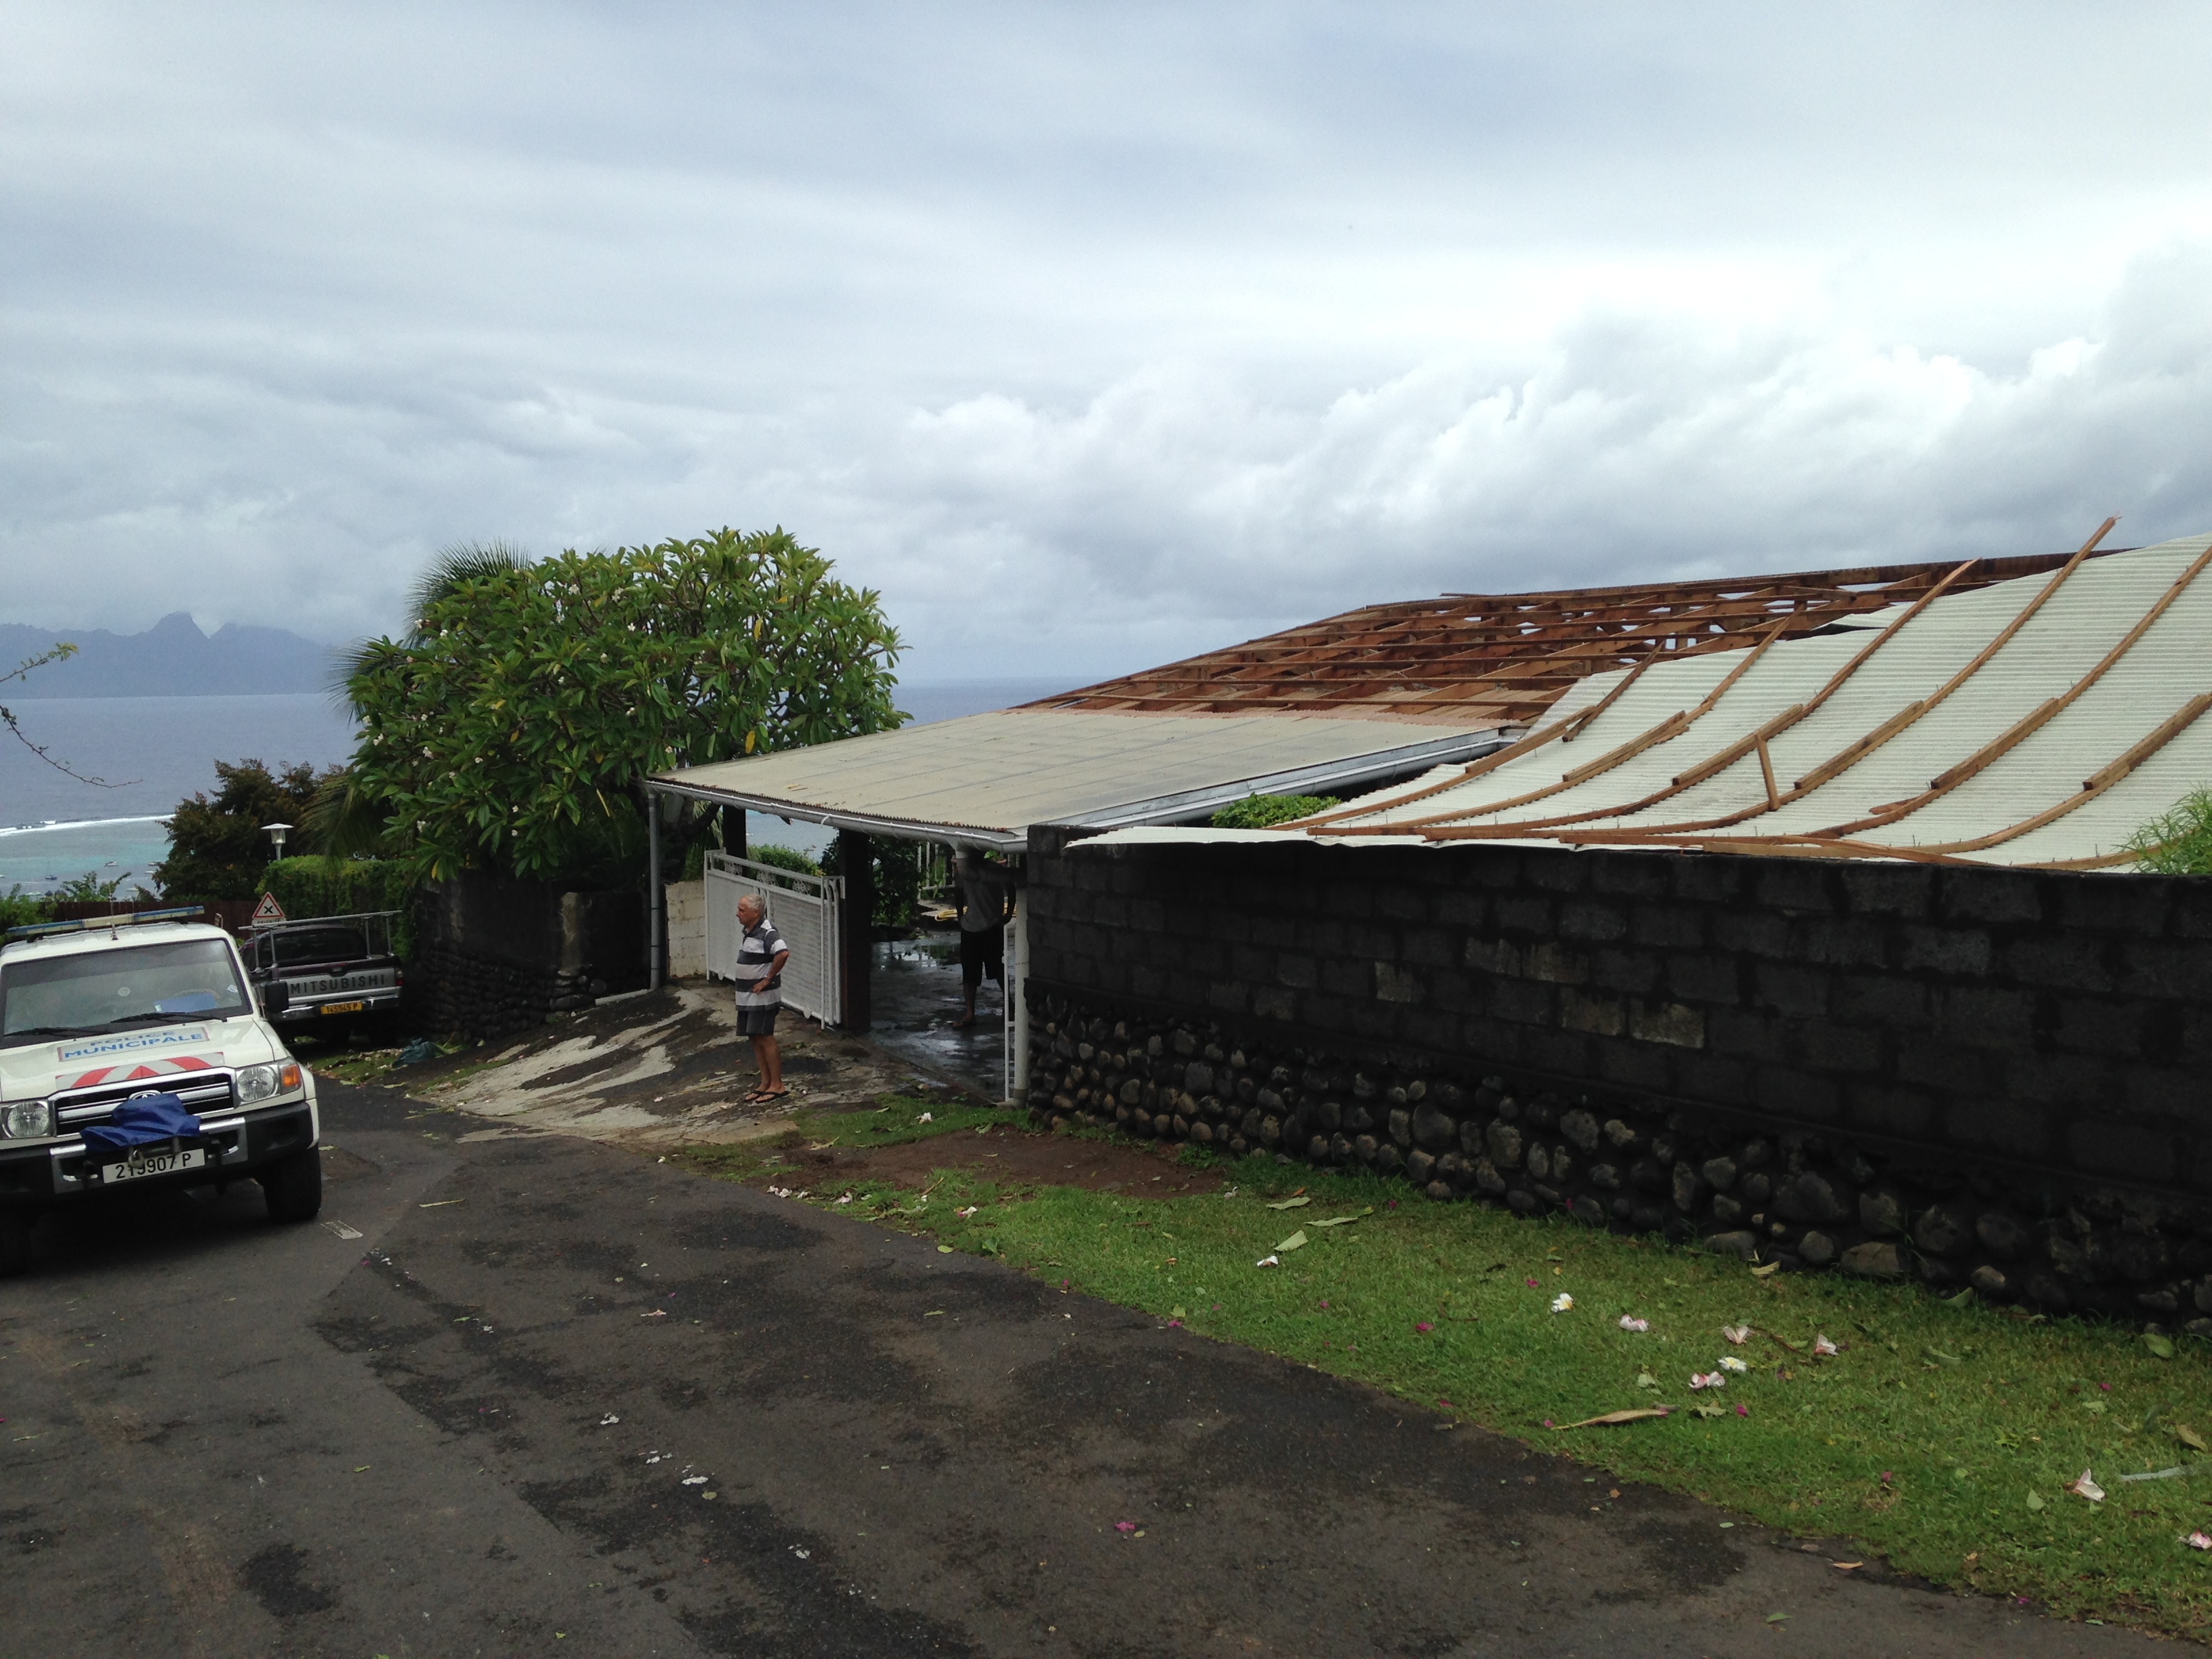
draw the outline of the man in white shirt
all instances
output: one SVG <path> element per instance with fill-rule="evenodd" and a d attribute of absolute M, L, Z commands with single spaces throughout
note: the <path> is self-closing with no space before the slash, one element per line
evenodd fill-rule
<path fill-rule="evenodd" d="M 767 915 L 764 902 L 757 894 L 747 893 L 738 899 L 736 910 L 742 933 L 733 970 L 738 1032 L 750 1039 L 762 1083 L 744 1097 L 748 1103 L 763 1103 L 785 1098 L 789 1094 L 781 1079 L 780 1048 L 774 1033 L 781 1001 L 781 975 L 789 956 L 788 946 Z"/>

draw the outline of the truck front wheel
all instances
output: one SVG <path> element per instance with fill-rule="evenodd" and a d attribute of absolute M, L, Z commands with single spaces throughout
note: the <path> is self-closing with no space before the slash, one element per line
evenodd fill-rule
<path fill-rule="evenodd" d="M 319 1150 L 311 1146 L 264 1169 L 257 1176 L 263 1188 L 269 1218 L 277 1223 L 298 1223 L 311 1220 L 319 1213 L 322 1195 L 322 1176 Z"/>

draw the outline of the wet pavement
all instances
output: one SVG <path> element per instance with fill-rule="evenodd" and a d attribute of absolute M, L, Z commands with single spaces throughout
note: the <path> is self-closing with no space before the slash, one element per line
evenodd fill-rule
<path fill-rule="evenodd" d="M 0 1302 L 0 1507 L 21 1583 L 7 1603 L 9 1650 L 58 1654 L 400 1656 L 538 1653 L 824 1656 L 1434 1655 L 2121 1655 L 2151 1651 L 2148 1638 L 1834 1570 L 1826 1555 L 1705 1507 L 1437 1417 L 1360 1386 L 1060 1291 L 1006 1267 L 567 1134 L 532 1133 L 423 1109 L 396 1092 L 328 1085 L 324 1224 L 270 1226 L 252 1186 L 81 1213 L 40 1230 L 44 1260 Z"/>
<path fill-rule="evenodd" d="M 911 939 L 875 944 L 871 985 L 873 1020 L 868 1036 L 876 1045 L 945 1078 L 955 1079 L 993 1103 L 1004 1099 L 1004 994 L 999 983 L 986 977 L 978 994 L 976 1024 L 963 1029 L 954 1026 L 963 1012 L 957 933 L 931 930 Z"/>

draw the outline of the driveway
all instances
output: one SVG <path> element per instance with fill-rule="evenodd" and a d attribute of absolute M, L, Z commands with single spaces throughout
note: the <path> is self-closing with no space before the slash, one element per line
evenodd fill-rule
<path fill-rule="evenodd" d="M 2146 1638 L 1870 1577 L 1731 1517 L 1422 1413 L 1369 1390 L 1057 1291 L 991 1262 L 679 1171 L 653 1155 L 416 1106 L 396 1092 L 329 1086 L 326 1224 L 271 1230 L 253 1192 L 78 1218 L 46 1233 L 47 1261 L 0 1302 L 0 1535 L 14 1572 L 4 1613 L 10 1651 L 85 1654 L 1133 1655 L 2112 1655 L 2150 1652 Z"/>

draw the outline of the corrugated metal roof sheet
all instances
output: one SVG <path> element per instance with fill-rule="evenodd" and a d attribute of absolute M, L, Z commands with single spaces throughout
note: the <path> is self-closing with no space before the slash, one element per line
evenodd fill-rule
<path fill-rule="evenodd" d="M 1010 709 L 659 775 L 655 785 L 697 798 L 882 833 L 1020 845 L 1032 823 L 1125 823 L 1201 814 L 1255 791 L 1344 789 L 1498 746 L 1502 738 L 1494 729 L 1454 732 L 1427 724 L 1285 715 L 1188 716 Z"/>
<path fill-rule="evenodd" d="M 2212 775 L 2212 537 L 2197 536 L 1895 608 L 1886 628 L 1773 643 L 1754 653 L 1680 659 L 1593 678 L 1573 690 L 1510 752 L 1358 802 L 1291 832 L 1349 841 L 1498 839 L 2094 867 L 2125 863 L 2128 837 Z"/>

